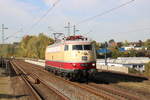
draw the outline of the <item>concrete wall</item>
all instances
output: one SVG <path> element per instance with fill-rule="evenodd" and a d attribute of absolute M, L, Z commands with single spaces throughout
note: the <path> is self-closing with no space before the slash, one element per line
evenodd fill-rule
<path fill-rule="evenodd" d="M 150 58 L 146 57 L 119 57 L 116 59 L 109 59 L 108 57 L 107 62 L 110 63 L 123 64 L 135 64 L 148 63 L 150 60 Z M 104 63 L 105 61 L 105 59 L 97 59 L 97 63 Z"/>
<path fill-rule="evenodd" d="M 97 69 L 107 70 L 112 71 L 116 71 L 121 72 L 128 73 L 128 68 L 124 66 L 109 66 L 101 65 L 97 64 Z"/>
<path fill-rule="evenodd" d="M 128 68 L 123 66 L 110 66 L 100 65 L 98 62 L 97 64 L 97 69 L 108 70 L 112 71 L 116 71 L 121 72 L 128 73 Z M 31 60 L 26 60 L 24 61 L 30 63 L 44 67 L 45 65 L 45 61 L 43 60 L 35 60 L 37 61 Z"/>
<path fill-rule="evenodd" d="M 44 64 L 45 61 L 40 61 L 42 60 L 39 61 L 27 60 L 24 61 L 26 62 L 37 65 L 44 67 L 45 66 L 45 62 Z"/>

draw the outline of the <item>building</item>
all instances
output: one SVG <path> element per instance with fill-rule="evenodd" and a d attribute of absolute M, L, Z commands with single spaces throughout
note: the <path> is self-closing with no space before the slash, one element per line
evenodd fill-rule
<path fill-rule="evenodd" d="M 147 50 L 147 48 L 145 47 L 139 47 L 132 45 L 128 46 L 121 47 L 124 48 L 125 51 L 132 50 L 143 50 L 141 49 Z"/>
<path fill-rule="evenodd" d="M 119 57 L 116 59 L 107 59 L 107 66 L 120 66 L 124 67 L 133 68 L 139 71 L 143 72 L 145 69 L 145 64 L 149 62 L 150 62 L 150 58 L 148 57 Z M 105 65 L 105 60 L 103 59 L 99 59 L 98 58 L 97 63 L 101 65 Z"/>

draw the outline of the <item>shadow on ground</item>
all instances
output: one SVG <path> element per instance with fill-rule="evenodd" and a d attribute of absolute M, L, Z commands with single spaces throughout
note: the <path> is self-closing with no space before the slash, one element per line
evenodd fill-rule
<path fill-rule="evenodd" d="M 20 98 L 26 96 L 30 96 L 25 94 L 23 95 L 14 95 L 4 94 L 0 94 L 0 99 L 7 99 L 16 98 Z"/>
<path fill-rule="evenodd" d="M 148 80 L 148 78 L 144 77 L 142 77 L 134 76 L 125 74 L 110 72 L 97 72 L 94 78 L 91 78 L 93 79 L 88 81 L 94 82 L 100 84 L 109 84 L 113 83 L 126 82 L 142 82 L 146 80 Z"/>

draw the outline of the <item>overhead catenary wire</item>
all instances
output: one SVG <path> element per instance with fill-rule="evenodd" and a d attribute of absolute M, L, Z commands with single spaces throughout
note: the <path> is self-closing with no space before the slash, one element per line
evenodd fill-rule
<path fill-rule="evenodd" d="M 53 10 L 53 8 L 62 0 L 56 0 L 52 5 L 40 18 L 31 26 L 27 32 L 28 34 L 34 27 L 35 29 L 35 26 L 39 24 L 49 13 L 49 12 Z"/>
<path fill-rule="evenodd" d="M 10 38 L 15 37 L 17 33 L 22 32 L 24 31 L 21 29 L 20 30 L 14 33 L 13 33 L 5 38 L 4 40 L 6 40 Z"/>
<path fill-rule="evenodd" d="M 132 33 L 136 32 L 145 31 L 149 31 L 150 29 L 150 27 L 146 27 L 148 28 L 143 28 L 131 30 L 129 30 L 122 32 L 114 32 L 110 34 L 112 34 L 117 33 L 115 34 L 119 33 L 117 34 L 122 33 L 131 33 L 132 31 Z"/>
<path fill-rule="evenodd" d="M 113 11 L 121 8 L 133 2 L 134 1 L 136 0 L 131 0 L 129 1 L 124 3 L 118 6 L 105 11 L 99 14 L 88 18 L 83 20 L 76 24 L 77 25 L 79 25 L 83 23 L 87 22 L 96 18 L 107 14 Z M 44 18 L 45 17 L 46 17 L 51 10 L 60 2 L 60 0 L 56 0 L 58 1 L 54 2 L 53 6 L 49 8 L 43 16 L 41 16 L 41 17 L 38 21 L 34 23 L 28 31 L 27 33 L 29 33 L 34 27 L 40 23 L 40 20 L 41 22 Z M 71 28 L 73 27 L 72 25 Z"/>
<path fill-rule="evenodd" d="M 131 0 L 129 1 L 124 3 L 118 6 L 105 11 L 101 13 L 96 15 L 83 20 L 76 24 L 79 25 L 86 22 L 90 21 L 96 18 L 107 14 L 111 12 L 121 8 L 133 2 L 134 1 L 136 0 Z M 73 26 L 72 25 L 72 27 L 73 27 Z"/>

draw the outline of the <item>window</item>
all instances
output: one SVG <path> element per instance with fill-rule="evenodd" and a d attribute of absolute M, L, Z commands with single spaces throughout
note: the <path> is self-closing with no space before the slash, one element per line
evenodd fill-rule
<path fill-rule="evenodd" d="M 75 50 L 92 50 L 92 46 L 90 45 L 73 45 L 72 49 Z"/>
<path fill-rule="evenodd" d="M 69 48 L 68 45 L 65 45 L 64 49 L 66 52 Z"/>
<path fill-rule="evenodd" d="M 84 45 L 84 50 L 92 50 L 92 46 L 90 45 Z"/>
<path fill-rule="evenodd" d="M 83 50 L 82 45 L 73 45 L 73 50 Z"/>

